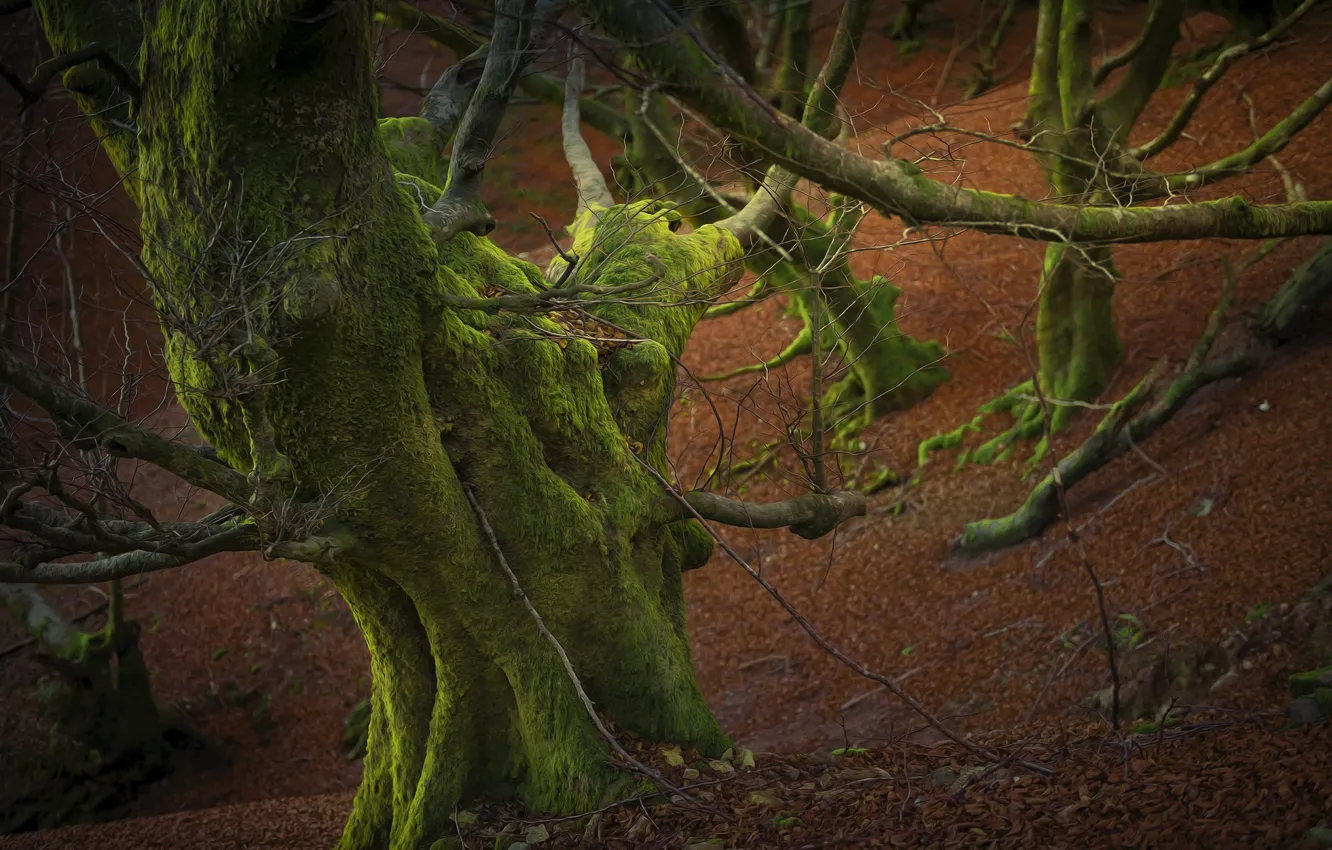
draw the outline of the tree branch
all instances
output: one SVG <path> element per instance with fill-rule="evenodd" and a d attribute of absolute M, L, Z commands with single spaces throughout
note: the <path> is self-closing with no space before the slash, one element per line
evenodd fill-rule
<path fill-rule="evenodd" d="M 35 70 L 31 79 L 24 83 L 8 72 L 4 75 L 18 92 L 26 108 L 38 102 L 57 73 L 88 62 L 97 62 L 129 96 L 136 110 L 142 100 L 142 92 L 138 82 L 131 73 L 113 57 L 101 43 L 93 42 L 79 49 L 42 62 Z"/>
<path fill-rule="evenodd" d="M 802 122 L 808 128 L 824 137 L 837 136 L 838 123 L 836 110 L 840 94 L 855 60 L 872 5 L 871 0 L 846 0 L 831 47 L 804 107 Z"/>
<path fill-rule="evenodd" d="M 1153 31 L 1165 8 L 1171 4 L 1170 0 L 1152 0 L 1148 15 L 1141 31 L 1136 39 L 1119 54 L 1107 58 L 1096 68 L 1093 78 L 1093 85 L 1098 87 L 1116 70 L 1126 65 L 1134 59 L 1147 43 L 1149 36 Z"/>
<path fill-rule="evenodd" d="M 584 82 L 584 64 L 582 58 L 574 58 L 571 63 L 566 83 L 562 120 L 563 149 L 574 176 L 578 197 L 577 216 L 588 210 L 613 207 L 615 200 L 581 133 L 580 118 L 580 103 Z"/>
<path fill-rule="evenodd" d="M 1255 205 L 1238 198 L 1192 204 L 1149 208 L 1046 203 L 942 183 L 924 176 L 915 165 L 899 160 L 875 161 L 849 151 L 782 116 L 753 91 L 722 70 L 680 29 L 674 26 L 654 3 L 626 5 L 612 0 L 579 0 L 580 6 L 614 37 L 634 45 L 642 62 L 680 99 L 713 118 L 721 129 L 753 142 L 778 164 L 829 189 L 865 201 L 884 214 L 900 216 L 906 225 L 944 224 L 1047 241 L 1138 242 L 1209 238 L 1262 238 L 1332 232 L 1332 202 L 1322 201 L 1282 205 Z"/>
<path fill-rule="evenodd" d="M 528 48 L 531 42 L 532 14 L 536 0 L 495 0 L 495 30 L 486 54 L 484 68 L 457 129 L 445 190 L 424 216 L 437 241 L 446 242 L 459 232 L 466 231 L 483 236 L 492 232 L 496 224 L 480 197 L 481 177 L 509 100 L 528 57 Z"/>
<path fill-rule="evenodd" d="M 158 465 L 185 481 L 240 504 L 248 503 L 252 488 L 245 476 L 220 463 L 207 459 L 203 454 L 126 421 L 96 404 L 43 377 L 36 369 L 23 363 L 8 351 L 0 350 L 0 383 L 8 385 L 47 411 L 56 422 L 63 435 L 77 444 L 95 444 L 109 455 L 141 459 Z"/>
<path fill-rule="evenodd" d="M 421 35 L 435 43 L 453 50 L 457 55 L 466 56 L 488 44 L 486 39 L 448 20 L 424 11 L 407 2 L 391 2 L 376 16 L 385 24 Z M 628 134 L 628 123 L 619 112 L 594 98 L 583 97 L 580 106 L 581 118 L 595 129 L 614 139 L 620 139 Z M 544 74 L 525 74 L 519 84 L 523 91 L 540 100 L 556 105 L 563 104 L 565 86 L 563 82 Z"/>
<path fill-rule="evenodd" d="M 1162 9 L 1153 8 L 1143 34 L 1143 43 L 1120 82 L 1105 98 L 1096 102 L 1093 108 L 1096 115 L 1112 133 L 1112 137 L 1120 144 L 1127 144 L 1128 133 L 1156 91 L 1169 67 L 1173 48 L 1179 39 L 1179 31 L 1186 4 L 1172 0 L 1157 3 Z"/>
<path fill-rule="evenodd" d="M 867 503 L 864 494 L 854 491 L 835 491 L 825 494 L 811 492 L 782 502 L 762 504 L 752 504 L 704 491 L 691 491 L 680 495 L 688 506 L 679 505 L 679 519 L 693 519 L 695 515 L 728 525 L 749 528 L 776 528 L 789 527 L 792 533 L 807 539 L 814 539 L 824 536 L 846 520 L 866 515 Z"/>
<path fill-rule="evenodd" d="M 422 104 L 421 114 L 435 130 L 441 151 L 451 141 L 479 83 L 488 54 L 484 46 L 450 66 L 426 95 Z"/>
<path fill-rule="evenodd" d="M 1310 97 L 1258 139 L 1245 149 L 1189 172 L 1164 177 L 1164 186 L 1160 194 L 1197 188 L 1212 182 L 1244 172 L 1263 160 L 1281 151 L 1332 102 L 1332 79 L 1329 79 Z"/>
<path fill-rule="evenodd" d="M 1248 42 L 1231 47 L 1217 56 L 1212 65 L 1196 82 L 1171 120 L 1157 137 L 1130 152 L 1142 161 L 1162 152 L 1180 138 L 1200 104 L 1204 95 L 1235 62 L 1252 51 L 1266 47 L 1292 26 L 1319 1 L 1317 0 L 1304 0 L 1304 2 L 1266 33 Z"/>
<path fill-rule="evenodd" d="M 1332 241 L 1328 241 L 1307 263 L 1298 270 L 1265 306 L 1252 326 L 1248 341 L 1237 351 L 1211 364 L 1204 361 L 1215 339 L 1234 290 L 1234 278 L 1228 273 L 1224 291 L 1183 371 L 1147 409 L 1129 419 L 1134 410 L 1144 402 L 1151 386 L 1145 380 L 1121 401 L 1115 404 L 1090 438 L 1066 457 L 1035 487 L 1018 510 L 1007 516 L 970 522 L 954 546 L 961 552 L 974 553 L 1012 545 L 1041 534 L 1060 514 L 1059 488 L 1067 489 L 1116 458 L 1128 453 L 1173 417 L 1197 391 L 1208 384 L 1244 373 L 1259 363 L 1265 346 L 1287 339 L 1299 319 L 1311 308 L 1332 294 Z"/>

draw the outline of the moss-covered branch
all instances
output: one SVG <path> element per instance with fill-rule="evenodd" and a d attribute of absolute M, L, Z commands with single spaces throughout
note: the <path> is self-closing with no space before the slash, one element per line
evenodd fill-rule
<path fill-rule="evenodd" d="M 1104 59 L 1094 72 L 1093 85 L 1100 86 L 1115 71 L 1132 62 L 1147 44 L 1163 14 L 1169 7 L 1179 5 L 1169 0 L 1152 0 L 1147 17 L 1137 38 L 1119 53 Z"/>
<path fill-rule="evenodd" d="M 1217 381 L 1242 374 L 1260 363 L 1265 347 L 1289 337 L 1302 315 L 1332 293 L 1332 242 L 1327 242 L 1314 257 L 1294 272 L 1282 289 L 1269 301 L 1251 327 L 1248 342 L 1225 358 L 1208 363 L 1206 359 L 1233 293 L 1233 280 L 1229 279 L 1220 300 L 1182 373 L 1148 406 L 1138 413 L 1154 385 L 1146 379 L 1107 413 L 1092 437 L 1067 456 L 1035 487 L 1021 507 L 1008 516 L 971 522 L 955 544 L 960 551 L 974 553 L 1016 544 L 1041 533 L 1058 518 L 1060 510 L 1059 488 L 1070 489 L 1097 469 L 1131 451 L 1172 418 L 1199 389 Z"/>
<path fill-rule="evenodd" d="M 1309 11 L 1319 0 L 1306 0 L 1267 32 L 1247 42 L 1232 46 L 1219 54 L 1207 71 L 1198 78 L 1181 105 L 1164 129 L 1155 138 L 1132 150 L 1133 156 L 1143 160 L 1159 154 L 1179 139 L 1191 120 L 1206 93 L 1239 59 L 1255 50 L 1262 49 L 1277 39 Z"/>
<path fill-rule="evenodd" d="M 713 119 L 718 127 L 755 144 L 777 163 L 832 190 L 867 202 L 884 214 L 899 216 L 909 225 L 947 224 L 1047 241 L 1101 241 L 1136 242 L 1210 238 L 1258 238 L 1332 232 L 1332 201 L 1277 205 L 1256 205 L 1239 198 L 1192 204 L 1157 207 L 1101 206 L 1049 203 L 944 184 L 926 177 L 912 164 L 901 160 L 875 161 L 845 149 L 802 126 L 768 105 L 754 92 L 723 73 L 708 56 L 653 5 L 629 5 L 606 0 L 581 0 L 579 5 L 610 34 L 634 46 L 638 56 L 671 93 Z"/>

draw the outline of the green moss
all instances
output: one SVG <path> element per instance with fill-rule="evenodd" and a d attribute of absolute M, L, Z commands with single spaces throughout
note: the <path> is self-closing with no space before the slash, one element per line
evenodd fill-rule
<path fill-rule="evenodd" d="M 709 302 L 736 282 L 743 249 L 731 233 L 708 225 L 677 235 L 678 215 L 644 203 L 596 211 L 577 226 L 578 282 L 614 286 L 660 276 L 641 296 L 589 310 L 629 339 L 611 346 L 580 338 L 551 317 L 454 311 L 441 296 L 535 291 L 539 270 L 467 232 L 437 246 L 421 219 L 421 208 L 438 194 L 437 160 L 419 120 L 377 121 L 369 17 L 354 4 L 307 21 L 282 3 L 166 0 L 157 5 L 142 53 L 152 58 L 139 138 L 144 250 L 179 398 L 200 431 L 231 464 L 273 484 L 255 510 L 268 522 L 288 497 L 310 502 L 337 494 L 316 522 L 345 542 L 328 571 L 366 639 L 373 676 L 363 781 L 341 843 L 346 848 L 426 846 L 449 832 L 455 806 L 478 796 L 521 798 L 536 810 L 585 811 L 626 787 L 559 658 L 502 571 L 496 547 L 567 656 L 596 709 L 622 730 L 719 754 L 728 746 L 694 679 L 685 624 L 682 572 L 705 561 L 712 544 L 702 529 L 663 512 L 661 486 L 642 464 L 666 471 L 664 418 L 674 394 L 676 360 Z M 495 545 L 468 503 L 471 492 L 484 510 Z"/>

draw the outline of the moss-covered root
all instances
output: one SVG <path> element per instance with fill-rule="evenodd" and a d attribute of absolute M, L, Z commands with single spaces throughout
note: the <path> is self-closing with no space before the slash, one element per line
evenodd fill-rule
<path fill-rule="evenodd" d="M 1260 313 L 1247 344 L 1226 358 L 1210 364 L 1205 362 L 1233 297 L 1236 282 L 1228 274 L 1223 292 L 1184 370 L 1146 410 L 1134 415 L 1151 391 L 1155 375 L 1150 375 L 1108 412 L 1090 439 L 1058 463 L 1058 481 L 1067 491 L 1092 472 L 1138 445 L 1173 417 L 1195 392 L 1210 383 L 1242 373 L 1256 361 L 1255 353 L 1288 337 L 1296 318 L 1332 294 L 1332 239 L 1313 258 L 1297 270 Z M 963 553 L 975 553 L 1012 545 L 1042 533 L 1059 515 L 1059 502 L 1054 470 L 1035 487 L 1021 507 L 1009 516 L 970 522 L 955 545 Z"/>
<path fill-rule="evenodd" d="M 980 520 L 968 524 L 962 536 L 955 544 L 959 552 L 974 553 L 1016 544 L 1041 532 L 1059 514 L 1059 502 L 1055 476 L 1052 471 L 1035 487 L 1024 504 L 1014 513 L 1001 518 Z M 1153 382 L 1153 375 L 1141 382 L 1105 416 L 1092 437 L 1058 464 L 1059 479 L 1064 487 L 1071 487 L 1118 453 L 1125 429 L 1125 419 L 1145 401 Z"/>
<path fill-rule="evenodd" d="M 1107 387 L 1109 368 L 1120 359 L 1120 345 L 1114 325 L 1112 300 L 1116 275 L 1109 249 L 1057 244 L 1047 247 L 1038 307 L 1037 338 L 1040 389 L 1045 402 L 1037 398 L 1032 381 L 1026 381 L 981 407 L 973 421 L 922 442 L 918 448 L 918 464 L 923 466 L 934 451 L 962 448 L 967 432 L 979 432 L 983 421 L 990 414 L 1005 412 L 1012 415 L 1013 424 L 1001 433 L 973 449 L 962 451 L 957 466 L 970 462 L 982 464 L 1009 460 L 1020 442 L 1037 440 L 1027 464 L 1028 474 L 1048 453 L 1048 438 L 1065 429 L 1082 403 L 1092 402 Z"/>
<path fill-rule="evenodd" d="M 1045 448 L 1043 412 L 1039 404 L 1033 400 L 1033 382 L 1027 380 L 980 406 L 975 417 L 952 431 L 940 434 L 921 442 L 917 452 L 919 468 L 925 466 L 935 452 L 962 448 L 967 434 L 981 432 L 983 423 L 989 416 L 1000 413 L 1011 413 L 1015 422 L 1009 428 L 977 447 L 965 449 L 960 453 L 954 468 L 960 468 L 969 462 L 982 464 L 1006 460 L 1011 456 L 1014 447 L 1019 441 L 1039 436 L 1043 437 L 1035 450 L 1033 463 L 1044 457 Z M 1052 415 L 1056 416 L 1061 408 L 1056 408 Z"/>

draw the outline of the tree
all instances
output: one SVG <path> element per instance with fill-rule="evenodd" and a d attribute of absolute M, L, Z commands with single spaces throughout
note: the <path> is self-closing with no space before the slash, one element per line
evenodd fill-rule
<path fill-rule="evenodd" d="M 1092 42 L 1096 4 L 1087 0 L 1044 0 L 1040 6 L 1026 120 L 1020 131 L 1025 146 L 1037 157 L 1053 194 L 1063 202 L 1110 209 L 1165 196 L 1185 194 L 1244 171 L 1280 150 L 1332 100 L 1332 82 L 1324 85 L 1290 115 L 1242 151 L 1182 173 L 1164 174 L 1152 171 L 1148 162 L 1180 139 L 1204 94 L 1239 57 L 1273 43 L 1315 5 L 1305 1 L 1267 30 L 1222 52 L 1194 86 L 1169 124 L 1152 140 L 1134 146 L 1130 135 L 1169 68 L 1186 5 L 1153 0 L 1138 39 L 1094 68 Z M 1077 409 L 1076 403 L 1093 401 L 1106 389 L 1109 371 L 1121 357 L 1112 301 L 1118 276 L 1110 243 L 1053 242 L 1047 247 L 1039 289 L 1036 327 L 1038 374 L 982 407 L 973 423 L 921 445 L 922 461 L 936 448 L 960 445 L 964 433 L 979 429 L 980 421 L 992 413 L 1011 412 L 1015 424 L 964 456 L 981 464 L 1010 454 L 1017 440 L 1040 438 L 1033 462 L 1045 455 L 1047 434 L 1063 430 Z M 1046 422 L 1039 396 L 1053 400 L 1050 421 Z"/>
<path fill-rule="evenodd" d="M 142 7 L 124 0 L 37 0 L 33 7 L 76 95 L 141 212 L 142 272 L 161 323 L 174 390 L 207 446 L 175 443 L 58 384 L 15 350 L 0 352 L 0 381 L 44 409 L 71 445 L 148 461 L 228 500 L 229 506 L 199 524 L 78 515 L 11 488 L 2 518 L 29 514 L 32 543 L 0 566 L 0 581 L 32 583 L 100 581 L 183 565 L 223 550 L 253 550 L 315 564 L 346 598 L 370 649 L 373 685 L 365 772 L 342 847 L 421 847 L 450 834 L 454 808 L 480 795 L 518 795 L 531 807 L 573 813 L 595 807 L 632 781 L 618 768 L 639 768 L 614 737 L 620 730 L 718 755 L 729 745 L 693 681 L 684 614 L 681 573 L 707 562 L 714 540 L 706 521 L 822 535 L 866 507 L 858 494 L 819 492 L 756 507 L 709 493 L 679 493 L 669 484 L 664 445 L 678 355 L 709 304 L 736 283 L 744 257 L 780 239 L 794 172 L 916 224 L 942 222 L 1051 241 L 1144 240 L 1225 235 L 1251 237 L 1332 231 L 1328 202 L 1267 207 L 1234 202 L 1131 209 L 1044 203 L 937 184 L 902 162 L 859 157 L 807 124 L 823 90 L 812 86 L 802 123 L 770 106 L 668 5 L 587 0 L 578 6 L 669 92 L 772 161 L 762 185 L 736 214 L 679 234 L 670 210 L 651 200 L 616 205 L 578 133 L 581 71 L 572 68 L 565 86 L 565 143 L 580 195 L 571 248 L 544 273 L 485 239 L 495 225 L 478 194 L 487 152 L 524 66 L 555 19 L 550 3 L 498 0 L 483 59 L 462 60 L 443 75 L 418 118 L 377 117 L 370 3 L 321 0 L 167 0 Z"/>

